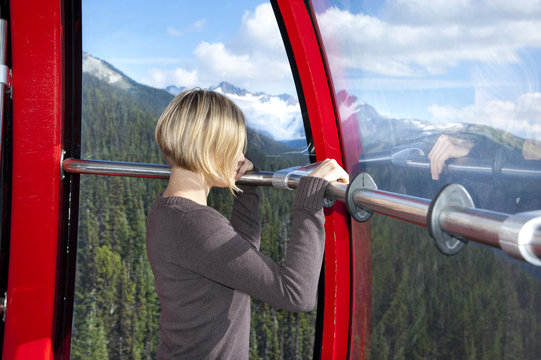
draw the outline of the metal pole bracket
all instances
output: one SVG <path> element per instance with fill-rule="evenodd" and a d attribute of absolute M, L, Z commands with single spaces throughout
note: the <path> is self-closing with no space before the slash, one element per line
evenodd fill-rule
<path fill-rule="evenodd" d="M 360 222 L 364 222 L 370 219 L 373 213 L 373 211 L 365 209 L 360 207 L 355 204 L 355 194 L 362 189 L 377 190 L 377 186 L 375 182 L 371 176 L 367 173 L 363 173 L 356 175 L 350 183 L 346 191 L 346 206 L 350 214 L 356 221 Z"/>
<path fill-rule="evenodd" d="M 304 173 L 299 169 L 303 168 L 300 166 L 295 166 L 297 167 L 292 167 L 284 169 L 279 170 L 274 173 L 272 177 L 272 184 L 274 188 L 285 190 L 294 190 L 288 184 L 288 178 L 293 175 L 301 175 Z"/>
<path fill-rule="evenodd" d="M 448 184 L 441 189 L 435 198 L 431 203 L 427 215 L 427 225 L 430 236 L 434 239 L 435 244 L 438 250 L 444 254 L 449 256 L 458 254 L 464 248 L 468 241 L 467 239 L 453 236 L 445 232 L 440 225 L 440 215 L 443 209 L 450 206 L 454 206 L 464 208 L 475 208 L 474 203 L 469 193 L 462 185 L 456 184 Z"/>
<path fill-rule="evenodd" d="M 297 166 L 279 170 L 274 173 L 272 177 L 272 186 L 278 189 L 287 190 L 292 190 L 295 188 L 290 186 L 289 181 L 291 179 L 296 178 L 300 179 L 300 177 L 307 176 L 313 172 L 320 164 L 320 162 L 316 162 L 305 166 Z M 329 208 L 333 206 L 336 200 L 325 197 L 323 200 L 323 207 Z"/>

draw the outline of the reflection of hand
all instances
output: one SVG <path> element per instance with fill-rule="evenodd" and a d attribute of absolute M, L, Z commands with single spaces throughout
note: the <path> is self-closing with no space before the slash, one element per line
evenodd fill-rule
<path fill-rule="evenodd" d="M 470 151 L 474 144 L 466 140 L 459 139 L 450 137 L 446 135 L 441 135 L 436 142 L 428 155 L 430 162 L 432 180 L 438 180 L 446 160 L 453 158 L 463 157 L 469 154 Z"/>
<path fill-rule="evenodd" d="M 244 160 L 240 165 L 236 173 L 235 179 L 238 180 L 243 176 L 246 172 L 251 171 L 254 169 L 253 163 L 249 160 L 248 159 L 244 159 Z"/>
<path fill-rule="evenodd" d="M 523 158 L 526 160 L 540 160 L 541 158 L 541 140 L 531 139 L 526 139 L 523 146 L 522 151 Z"/>
<path fill-rule="evenodd" d="M 349 183 L 349 176 L 345 170 L 333 159 L 325 159 L 309 176 L 317 177 L 321 178 L 330 182 L 337 181 L 344 183 Z"/>

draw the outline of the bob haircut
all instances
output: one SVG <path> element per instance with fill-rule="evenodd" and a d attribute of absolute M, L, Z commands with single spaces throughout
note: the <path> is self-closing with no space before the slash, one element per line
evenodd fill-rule
<path fill-rule="evenodd" d="M 215 184 L 219 183 L 227 185 L 232 192 L 241 190 L 235 185 L 235 175 L 233 171 L 237 165 L 238 155 L 246 150 L 247 138 L 245 118 L 241 110 L 229 99 L 223 95 L 216 92 L 199 89 L 193 89 L 179 93 L 165 109 L 158 121 L 155 134 L 157 142 L 170 166 L 177 166 L 203 175 L 206 180 Z"/>

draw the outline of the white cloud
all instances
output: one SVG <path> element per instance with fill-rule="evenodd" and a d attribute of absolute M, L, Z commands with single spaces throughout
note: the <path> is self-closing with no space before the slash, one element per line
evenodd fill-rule
<path fill-rule="evenodd" d="M 193 87 L 199 85 L 199 78 L 197 70 L 188 71 L 181 68 L 177 68 L 172 70 L 164 70 L 155 68 L 149 70 L 148 75 L 142 79 L 142 83 L 150 85 L 159 88 L 164 88 L 170 85 L 179 84 L 186 87 Z"/>
<path fill-rule="evenodd" d="M 146 84 L 157 87 L 162 87 L 170 85 L 183 86 L 196 86 L 206 87 L 216 85 L 222 81 L 227 81 L 237 86 L 253 91 L 264 91 L 272 94 L 283 93 L 295 94 L 295 89 L 290 67 L 273 11 L 270 3 L 265 3 L 258 6 L 252 11 L 245 11 L 238 33 L 230 42 L 213 42 L 201 41 L 193 51 L 195 59 L 192 66 L 180 66 L 173 70 L 166 70 L 152 69 L 142 82 Z M 191 25 L 188 29 L 196 29 L 205 25 L 204 19 Z"/>
<path fill-rule="evenodd" d="M 541 48 L 541 37 L 537 35 L 541 26 L 541 2 L 526 0 L 517 6 L 518 1 L 513 2 L 500 0 L 495 4 L 494 0 L 476 1 L 419 0 L 413 1 L 394 0 L 389 1 L 381 19 L 361 13 L 355 14 L 333 7 L 318 15 L 318 19 L 325 44 L 335 44 L 338 38 L 344 47 L 333 45 L 327 47 L 334 64 L 383 75 L 408 77 L 441 74 L 463 61 L 495 61 L 501 63 L 516 63 L 520 61 L 518 52 L 525 47 Z"/>
<path fill-rule="evenodd" d="M 250 54 L 235 54 L 228 50 L 223 43 L 213 43 L 201 42 L 195 50 L 194 53 L 199 61 L 199 66 L 205 69 L 207 73 L 217 77 L 217 79 L 224 79 L 241 74 L 250 77 L 257 75 Z"/>
<path fill-rule="evenodd" d="M 204 27 L 206 23 L 206 19 L 203 18 L 196 21 L 185 29 L 183 30 L 179 30 L 171 26 L 167 26 L 167 32 L 171 35 L 177 37 L 179 37 L 187 33 L 196 32 L 201 31 Z"/>
<path fill-rule="evenodd" d="M 392 0 L 387 1 L 383 16 L 391 21 L 396 22 L 412 24 L 424 23 L 441 24 L 458 23 L 470 25 L 477 25 L 490 22 L 491 23 L 500 21 L 515 20 L 534 19 L 538 18 L 541 13 L 541 3 L 537 0 L 517 0 L 513 1 L 503 0 L 456 0 L 452 1 L 444 0 Z"/>
<path fill-rule="evenodd" d="M 254 12 L 246 11 L 243 16 L 240 34 L 236 42 L 233 46 L 239 47 L 245 51 L 252 51 L 253 48 L 257 48 L 257 52 L 265 52 L 271 54 L 283 55 L 284 49 L 283 44 L 271 5 L 268 3 L 257 6 Z"/>
<path fill-rule="evenodd" d="M 180 37 L 178 36 L 182 36 L 183 32 L 176 29 L 170 26 L 167 29 L 167 31 L 170 35 Z"/>
<path fill-rule="evenodd" d="M 204 19 L 200 19 L 193 23 L 188 29 L 189 32 L 200 31 L 203 29 L 206 24 L 206 19 L 202 18 Z"/>
<path fill-rule="evenodd" d="M 525 138 L 532 138 L 541 139 L 541 93 L 537 92 L 535 93 L 527 93 L 520 95 L 515 101 L 492 100 L 484 102 L 477 102 L 473 105 L 461 108 L 457 108 L 449 106 L 432 105 L 428 109 L 435 121 L 449 123 L 459 122 L 484 124 L 499 129 L 506 131 Z"/>
<path fill-rule="evenodd" d="M 154 65 L 159 64 L 166 65 L 177 64 L 181 62 L 181 60 L 177 58 L 167 57 L 139 57 L 135 58 L 114 58 L 108 59 L 111 63 L 118 64 L 141 64 L 146 65 L 150 64 Z"/>

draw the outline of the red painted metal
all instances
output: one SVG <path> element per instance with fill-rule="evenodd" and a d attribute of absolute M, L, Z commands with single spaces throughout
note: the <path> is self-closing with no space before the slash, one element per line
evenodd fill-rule
<path fill-rule="evenodd" d="M 369 355 L 369 344 L 371 325 L 372 282 L 371 230 L 370 232 L 370 222 L 361 223 L 357 223 L 352 220 L 351 234 L 352 284 L 351 286 L 352 296 L 349 347 L 349 359 L 368 359 Z"/>
<path fill-rule="evenodd" d="M 31 2 L 11 1 L 11 30 L 14 95 L 13 100 L 13 138 L 13 195 L 8 295 L 8 309 L 6 319 L 3 352 L 3 359 L 53 359 L 53 339 L 57 257 L 60 232 L 61 196 L 60 162 L 62 148 L 63 100 L 63 44 L 61 0 L 42 0 Z M 334 158 L 342 164 L 342 154 L 331 92 L 319 46 L 310 17 L 303 0 L 277 0 L 290 40 L 305 98 L 318 159 Z M 322 359 L 346 359 L 348 351 L 348 333 L 350 318 L 350 268 L 349 217 L 343 204 L 339 203 L 326 212 L 325 303 L 323 327 Z"/>
<path fill-rule="evenodd" d="M 371 324 L 372 284 L 372 267 L 370 222 L 359 223 L 351 220 L 350 234 L 351 232 L 350 253 L 351 275 L 351 297 L 350 314 L 348 359 L 366 359 L 369 355 L 369 344 Z M 315 31 L 318 37 L 323 59 L 326 67 L 331 90 L 334 97 L 334 103 L 337 115 L 337 120 L 341 143 L 342 154 L 345 168 L 352 177 L 360 172 L 358 157 L 363 153 L 363 149 L 360 137 L 359 120 L 355 112 L 344 117 L 338 109 L 345 108 L 350 108 L 354 99 L 343 87 L 339 87 L 339 92 L 336 91 L 333 76 L 333 71 L 337 71 L 338 78 L 343 81 L 343 73 L 347 69 L 338 69 L 336 63 L 333 69 L 329 66 L 326 46 L 332 47 L 331 51 L 336 54 L 342 52 L 340 41 L 332 42 L 324 42 L 321 36 L 316 14 L 314 10 L 324 11 L 331 6 L 329 0 L 313 0 L 309 2 Z"/>
<path fill-rule="evenodd" d="M 59 237 L 61 184 L 60 173 L 60 160 L 62 148 L 63 99 L 62 68 L 63 52 L 61 18 L 61 0 L 44 0 L 28 2 L 14 0 L 10 2 L 13 84 L 13 165 L 12 214 L 6 322 L 3 349 L 3 359 L 49 359 L 53 357 L 52 342 L 54 323 L 57 253 Z"/>
<path fill-rule="evenodd" d="M 331 91 L 322 56 L 311 18 L 303 0 L 277 0 L 289 38 L 299 75 L 310 121 L 314 144 L 318 160 L 326 158 L 333 158 L 342 164 L 342 153 Z M 325 359 L 346 359 L 348 355 L 348 335 L 350 315 L 350 268 L 349 215 L 341 202 L 335 205 L 331 210 L 326 212 L 325 289 L 324 301 L 323 338 L 321 357 Z"/>

